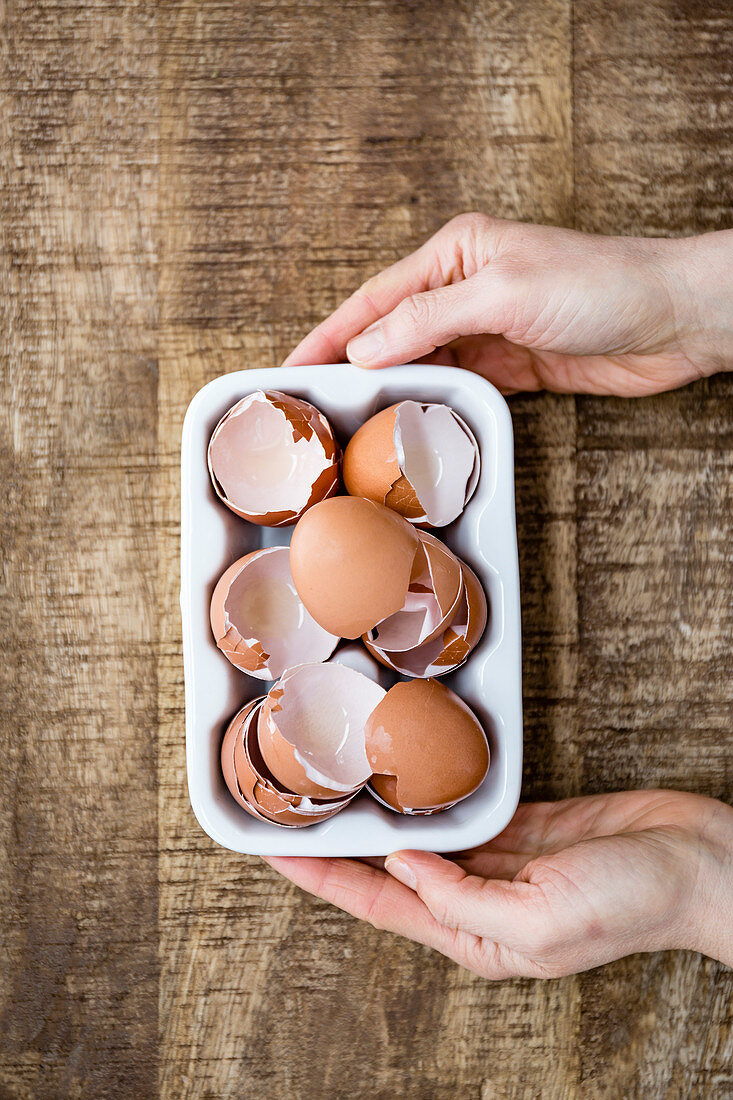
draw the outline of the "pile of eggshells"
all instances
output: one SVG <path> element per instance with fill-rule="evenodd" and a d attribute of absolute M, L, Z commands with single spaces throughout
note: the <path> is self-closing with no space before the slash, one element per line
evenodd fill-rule
<path fill-rule="evenodd" d="M 357 430 L 342 454 L 326 416 L 304 400 L 275 391 L 255 391 L 238 402 L 220 419 L 209 442 L 208 463 L 214 489 L 221 502 L 247 522 L 266 527 L 294 526 L 290 546 L 269 546 L 240 557 L 220 577 L 211 599 L 211 626 L 218 649 L 238 669 L 257 680 L 276 681 L 267 694 L 248 702 L 230 721 L 221 747 L 222 774 L 233 797 L 251 816 L 287 827 L 302 827 L 327 819 L 345 807 L 364 789 L 387 808 L 402 814 L 429 815 L 449 808 L 478 789 L 490 767 L 487 738 L 476 716 L 457 695 L 436 679 L 460 667 L 480 639 L 487 622 L 487 601 L 478 577 L 426 528 L 443 528 L 459 516 L 478 484 L 480 465 L 478 446 L 469 426 L 447 405 L 405 400 L 374 415 Z M 409 678 L 392 684 L 396 673 Z"/>

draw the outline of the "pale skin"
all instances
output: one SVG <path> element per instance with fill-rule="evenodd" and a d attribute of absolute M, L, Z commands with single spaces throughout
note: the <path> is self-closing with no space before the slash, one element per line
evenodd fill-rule
<path fill-rule="evenodd" d="M 301 342 L 285 362 L 295 364 L 351 361 L 370 369 L 419 360 L 454 364 L 481 373 L 506 393 L 528 390 L 643 396 L 675 388 L 733 366 L 733 231 L 680 240 L 605 238 L 469 214 L 453 219 L 416 252 L 369 280 Z M 428 945 L 485 978 L 554 977 L 582 971 L 636 952 L 678 948 L 697 950 L 733 966 L 733 808 L 713 799 L 674 791 L 635 791 L 520 806 L 509 826 L 489 844 L 448 857 L 407 850 L 370 863 L 341 859 L 269 858 L 268 862 L 297 885 L 374 925 Z"/>

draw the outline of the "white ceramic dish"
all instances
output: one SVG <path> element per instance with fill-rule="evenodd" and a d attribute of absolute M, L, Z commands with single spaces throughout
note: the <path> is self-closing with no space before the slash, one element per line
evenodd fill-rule
<path fill-rule="evenodd" d="M 188 786 L 193 810 L 203 830 L 220 845 L 235 851 L 254 854 L 324 856 L 384 855 L 401 848 L 449 851 L 475 846 L 497 835 L 510 820 L 519 801 L 522 755 L 520 609 L 513 480 L 513 446 L 510 413 L 502 397 L 488 382 L 466 371 L 415 364 L 370 372 L 347 365 L 246 370 L 221 376 L 199 390 L 187 410 L 182 435 L 182 499 L 181 600 L 184 652 Z M 222 414 L 241 397 L 258 388 L 281 390 L 309 400 L 327 415 L 343 444 L 372 413 L 405 398 L 448 403 L 468 421 L 480 444 L 482 467 L 477 490 L 460 518 L 440 535 L 479 574 L 489 598 L 490 616 L 486 634 L 465 665 L 443 680 L 466 700 L 483 722 L 491 745 L 490 772 L 479 790 L 449 811 L 430 817 L 401 816 L 382 808 L 366 794 L 326 823 L 289 830 L 253 819 L 239 808 L 226 789 L 220 770 L 220 743 L 228 721 L 246 700 L 263 693 L 268 687 L 234 668 L 216 649 L 209 627 L 209 602 L 217 578 L 235 558 L 262 545 L 287 543 L 292 529 L 263 529 L 241 520 L 215 498 L 205 456 L 210 435 Z"/>

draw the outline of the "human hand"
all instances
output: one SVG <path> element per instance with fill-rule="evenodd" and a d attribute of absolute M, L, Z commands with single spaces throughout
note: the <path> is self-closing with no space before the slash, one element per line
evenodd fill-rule
<path fill-rule="evenodd" d="M 554 977 L 579 972 L 632 953 L 674 948 L 696 949 L 733 966 L 733 809 L 719 801 L 670 791 L 640 791 L 521 805 L 507 829 L 490 843 L 448 859 L 426 852 L 406 851 L 386 857 L 386 870 L 356 860 L 268 857 L 267 862 L 300 887 L 375 925 L 436 949 L 479 975 L 494 979 L 517 976 Z"/>
<path fill-rule="evenodd" d="M 367 281 L 328 318 L 317 326 L 284 361 L 288 366 L 349 360 L 363 367 L 384 367 L 419 359 L 465 367 L 485 376 L 505 393 L 546 388 L 553 391 L 640 396 L 668 390 L 733 366 L 733 230 L 684 239 L 611 238 L 469 214 L 452 219 L 418 250 Z"/>

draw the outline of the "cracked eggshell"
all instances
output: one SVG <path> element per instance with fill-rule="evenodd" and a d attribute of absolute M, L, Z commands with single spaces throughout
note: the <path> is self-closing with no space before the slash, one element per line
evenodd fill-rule
<path fill-rule="evenodd" d="M 427 678 L 445 675 L 454 671 L 463 664 L 480 640 L 486 627 L 488 616 L 488 607 L 486 597 L 478 577 L 465 563 L 461 562 L 462 584 L 460 598 L 453 614 L 444 627 L 442 634 L 406 652 L 388 651 L 380 647 L 366 636 L 362 639 L 370 654 L 387 667 L 402 675 L 418 678 Z"/>
<path fill-rule="evenodd" d="M 483 636 L 488 620 L 488 605 L 486 596 L 478 577 L 465 563 L 461 563 L 464 582 L 463 594 L 456 615 L 442 636 L 442 651 L 435 661 L 435 668 L 453 671 L 464 662 Z"/>
<path fill-rule="evenodd" d="M 460 562 L 444 544 L 427 532 L 418 530 L 419 546 L 414 558 L 408 591 L 401 609 L 387 619 L 380 622 L 365 636 L 365 640 L 381 650 L 393 653 L 410 651 L 431 641 L 443 632 L 457 610 L 463 584 Z"/>
<path fill-rule="evenodd" d="M 465 421 L 447 405 L 405 400 L 378 413 L 363 424 L 349 442 L 344 453 L 343 476 L 347 492 L 355 496 L 362 496 L 388 506 L 416 524 L 432 527 L 443 527 L 458 517 L 475 490 L 480 472 L 480 459 L 477 441 Z"/>
<path fill-rule="evenodd" d="M 409 587 L 413 564 L 419 543 L 415 528 L 394 511 L 364 498 L 340 496 L 322 502 L 309 509 L 294 528 L 290 548 L 290 567 L 297 592 L 313 618 L 329 633 L 348 639 L 356 639 L 402 608 Z"/>
<path fill-rule="evenodd" d="M 262 697 L 245 705 L 231 721 L 223 739 L 221 751 L 222 770 L 227 787 L 238 804 L 254 818 L 287 827 L 303 827 L 325 820 L 341 810 L 352 799 L 348 797 L 328 802 L 311 800 L 282 789 L 266 767 L 257 743 L 257 717 L 264 701 Z"/>
<path fill-rule="evenodd" d="M 318 625 L 303 605 L 296 591 L 290 571 L 288 547 L 270 547 L 253 552 L 237 560 L 223 574 L 215 587 L 210 606 L 210 622 L 216 644 L 227 659 L 240 670 L 258 679 L 276 680 L 286 669 L 305 660 L 326 661 L 339 640 Z"/>
<path fill-rule="evenodd" d="M 258 390 L 241 399 L 222 417 L 212 434 L 208 450 L 208 464 L 214 490 L 221 501 L 239 516 L 255 524 L 275 527 L 292 525 L 310 506 L 338 492 L 340 451 L 330 425 L 323 414 L 308 402 L 277 391 Z"/>
<path fill-rule="evenodd" d="M 346 666 L 330 662 L 325 664 L 304 664 L 289 670 L 269 692 L 258 718 L 259 746 L 265 763 L 276 779 L 288 789 L 311 798 L 333 798 L 353 795 L 364 786 L 371 773 L 365 750 L 365 726 L 372 712 L 385 695 L 384 689 L 374 681 Z"/>
<path fill-rule="evenodd" d="M 425 814 L 446 809 L 472 794 L 483 782 L 489 767 L 489 749 L 485 734 L 477 718 L 461 698 L 435 679 L 400 682 L 389 690 L 370 716 L 366 726 L 367 757 L 373 773 L 368 789 L 386 805 L 400 813 Z"/>

